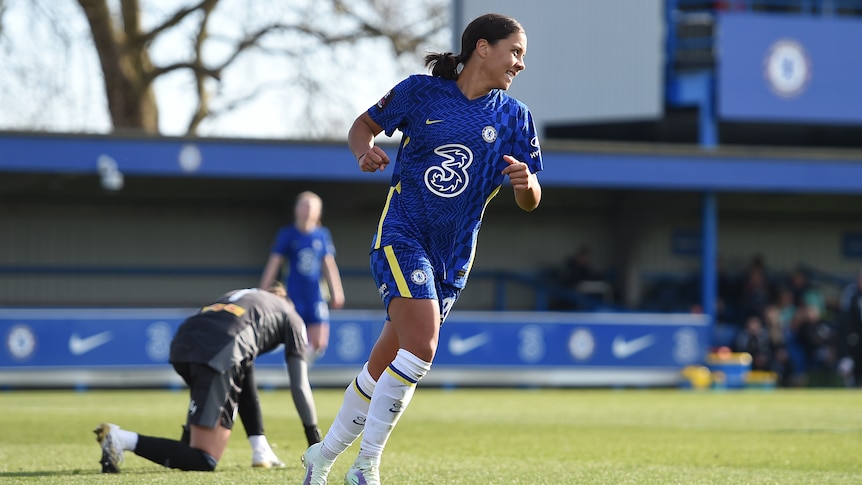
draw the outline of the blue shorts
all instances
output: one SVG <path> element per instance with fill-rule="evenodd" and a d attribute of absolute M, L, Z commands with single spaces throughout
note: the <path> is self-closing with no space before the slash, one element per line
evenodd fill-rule
<path fill-rule="evenodd" d="M 292 300 L 296 310 L 302 318 L 306 325 L 329 323 L 329 309 L 327 303 L 322 300 L 307 301 L 299 300 Z"/>
<path fill-rule="evenodd" d="M 386 246 L 370 252 L 370 262 L 372 274 L 386 310 L 394 297 L 437 300 L 440 307 L 441 325 L 445 320 L 449 312 L 463 289 L 439 281 L 435 276 L 434 269 L 424 252 L 415 248 L 403 246 Z"/>

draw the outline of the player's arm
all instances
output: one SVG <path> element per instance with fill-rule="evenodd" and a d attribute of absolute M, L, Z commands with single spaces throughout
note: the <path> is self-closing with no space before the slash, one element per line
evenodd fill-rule
<path fill-rule="evenodd" d="M 326 254 L 323 259 L 323 273 L 329 287 L 331 298 L 331 303 L 332 308 L 339 309 L 343 307 L 345 298 L 339 270 L 335 258 L 332 254 Z"/>
<path fill-rule="evenodd" d="M 379 125 L 369 116 L 367 112 L 364 112 L 355 120 L 348 133 L 348 144 L 349 148 L 358 162 L 361 170 L 365 172 L 383 171 L 389 163 L 389 158 L 385 151 L 374 145 L 374 138 L 384 129 Z"/>
<path fill-rule="evenodd" d="M 280 269 L 284 263 L 284 258 L 281 254 L 275 253 L 271 253 L 265 266 L 258 288 L 267 289 L 274 283 Z"/>
<path fill-rule="evenodd" d="M 531 173 L 527 164 L 519 161 L 515 158 L 509 155 L 504 155 L 503 158 L 509 165 L 501 172 L 508 176 L 514 190 L 515 201 L 520 208 L 525 211 L 532 211 L 538 207 L 541 199 L 541 188 L 536 174 Z"/>
<path fill-rule="evenodd" d="M 293 401 L 298 414 L 302 422 L 309 445 L 320 441 L 320 432 L 318 428 L 318 421 L 315 404 L 308 376 L 308 365 L 305 358 L 308 340 L 305 324 L 301 317 L 291 306 L 286 312 L 285 327 L 284 356 L 289 377 L 289 384 Z"/>
<path fill-rule="evenodd" d="M 298 414 L 302 423 L 309 446 L 320 441 L 320 433 L 318 425 L 315 403 L 308 377 L 307 363 L 303 357 L 293 355 L 286 358 L 287 368 L 289 376 L 289 384 L 293 401 Z"/>

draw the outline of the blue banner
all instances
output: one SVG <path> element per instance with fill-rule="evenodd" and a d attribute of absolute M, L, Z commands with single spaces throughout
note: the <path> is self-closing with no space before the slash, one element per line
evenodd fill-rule
<path fill-rule="evenodd" d="M 862 45 L 862 21 L 856 19 L 735 13 L 719 15 L 717 36 L 718 115 L 723 120 L 847 124 L 862 124 L 862 59 L 859 55 L 858 46 Z"/>
<path fill-rule="evenodd" d="M 506 373 L 547 369 L 566 372 L 598 370 L 607 371 L 663 370 L 665 376 L 675 376 L 684 366 L 703 363 L 708 348 L 708 321 L 703 315 L 671 314 L 518 312 L 453 312 L 442 328 L 433 370 L 442 376 L 474 371 Z M 0 357 L 0 376 L 7 376 L 10 371 L 136 371 L 170 371 L 168 354 L 171 338 L 185 317 L 193 313 L 192 309 L 65 310 L 61 309 L 47 310 L 0 309 L 0 331 L 4 344 Z M 332 313 L 330 347 L 322 358 L 314 363 L 314 372 L 322 374 L 335 369 L 355 373 L 365 361 L 382 328 L 382 311 L 336 311 Z M 259 357 L 258 369 L 284 372 L 283 354 L 278 350 Z M 493 375 L 479 377 L 478 382 L 494 384 Z M 445 381 L 458 381 L 448 376 Z"/>

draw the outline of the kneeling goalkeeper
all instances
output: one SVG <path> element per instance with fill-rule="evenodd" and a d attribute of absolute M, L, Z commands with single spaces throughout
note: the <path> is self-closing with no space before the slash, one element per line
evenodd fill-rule
<path fill-rule="evenodd" d="M 268 291 L 256 288 L 232 290 L 181 323 L 171 343 L 170 362 L 189 388 L 190 399 L 184 436 L 180 441 L 143 435 L 123 429 L 114 424 L 103 423 L 95 431 L 102 450 L 102 473 L 117 473 L 126 450 L 163 466 L 188 471 L 213 471 L 224 452 L 233 427 L 244 382 L 252 372 L 255 358 L 283 344 L 293 399 L 310 444 L 320 440 L 315 406 L 308 378 L 305 358 L 307 339 L 304 322 L 286 298 L 283 286 L 277 285 Z"/>

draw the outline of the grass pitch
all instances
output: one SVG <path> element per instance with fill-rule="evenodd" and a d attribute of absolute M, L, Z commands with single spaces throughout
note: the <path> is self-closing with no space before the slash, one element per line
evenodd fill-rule
<path fill-rule="evenodd" d="M 445 390 L 421 387 L 391 438 L 381 468 L 383 484 L 446 484 L 493 485 L 516 484 L 862 484 L 862 391 L 848 390 L 699 391 L 669 390 Z M 288 467 L 274 470 L 251 469 L 251 451 L 241 427 L 237 428 L 215 473 L 181 472 L 160 467 L 127 451 L 121 475 L 100 475 L 99 449 L 91 429 L 104 420 L 144 434 L 179 438 L 187 402 L 186 391 L 152 390 L 58 391 L 0 391 L 0 483 L 103 484 L 170 484 L 301 483 L 303 472 L 299 459 L 306 443 L 288 390 L 279 389 L 260 393 L 268 438 Z M 342 390 L 317 389 L 315 393 L 322 429 L 326 430 L 341 402 Z M 356 455 L 356 443 L 335 465 L 329 481 L 337 485 Z"/>

